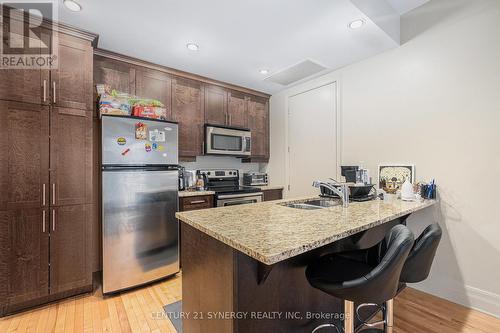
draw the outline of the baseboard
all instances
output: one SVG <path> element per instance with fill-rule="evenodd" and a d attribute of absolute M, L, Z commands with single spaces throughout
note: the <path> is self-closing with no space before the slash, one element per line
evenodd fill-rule
<path fill-rule="evenodd" d="M 462 305 L 469 308 L 500 318 L 500 295 L 471 286 L 449 283 L 449 281 L 443 281 L 442 283 L 438 283 L 434 280 L 430 280 L 420 284 L 412 285 L 411 287 L 434 295 Z"/>

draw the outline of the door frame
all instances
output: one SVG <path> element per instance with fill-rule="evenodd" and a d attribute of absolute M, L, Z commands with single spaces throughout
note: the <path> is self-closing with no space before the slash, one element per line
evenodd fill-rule
<path fill-rule="evenodd" d="M 335 86 L 335 109 L 332 111 L 335 113 L 336 125 L 336 179 L 340 179 L 341 173 L 340 169 L 342 158 L 342 124 L 341 91 L 342 89 L 340 77 L 336 75 L 325 75 L 324 77 L 320 77 L 291 88 L 288 91 L 285 98 L 285 108 L 286 112 L 285 123 L 285 156 L 286 156 L 284 168 L 285 172 L 286 186 L 284 192 L 284 197 L 287 199 L 290 191 L 290 131 L 289 125 L 290 109 L 290 98 L 298 95 L 327 85 L 334 84 Z"/>

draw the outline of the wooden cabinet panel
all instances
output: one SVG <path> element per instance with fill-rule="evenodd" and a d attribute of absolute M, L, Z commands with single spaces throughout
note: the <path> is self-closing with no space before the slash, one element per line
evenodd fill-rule
<path fill-rule="evenodd" d="M 263 190 L 263 201 L 266 201 L 279 200 L 283 198 L 283 190 L 281 189 L 272 189 L 268 190 Z"/>
<path fill-rule="evenodd" d="M 111 59 L 98 56 L 94 56 L 94 82 L 97 84 L 106 84 L 110 85 L 112 89 L 132 94 L 135 94 L 135 69 L 132 65 Z"/>
<path fill-rule="evenodd" d="M 53 294 L 62 292 L 88 285 L 92 283 L 92 276 L 90 266 L 90 256 L 88 252 L 89 224 L 92 212 L 92 205 L 70 205 L 72 206 L 55 207 L 51 209 L 50 234 L 50 293 Z"/>
<path fill-rule="evenodd" d="M 214 196 L 212 195 L 205 195 L 201 196 L 181 197 L 179 199 L 179 211 L 186 211 L 202 209 L 210 208 L 214 207 Z"/>
<path fill-rule="evenodd" d="M 268 100 L 255 97 L 250 97 L 248 101 L 248 126 L 252 134 L 252 138 L 251 157 L 259 159 L 269 159 L 269 123 L 268 104 Z"/>
<path fill-rule="evenodd" d="M 94 56 L 93 63 L 94 70 L 93 77 L 94 84 L 106 84 L 118 91 L 135 95 L 135 80 L 136 72 L 133 66 L 124 62 L 119 61 L 99 56 Z M 94 88 L 94 95 L 93 100 L 97 102 L 97 93 Z M 97 111 L 95 115 L 97 116 Z"/>
<path fill-rule="evenodd" d="M 38 104 L 47 104 L 49 99 L 48 95 L 50 86 L 49 77 L 49 70 L 47 69 L 42 70 L 38 69 L 1 69 L 0 90 L 0 99 L 14 101 Z M 45 44 L 50 45 L 50 34 L 42 30 L 41 38 Z M 12 38 L 17 38 L 23 41 L 23 37 L 14 33 Z M 2 38 L 3 47 L 7 47 L 7 38 Z M 44 99 L 44 84 L 45 86 L 45 102 Z"/>
<path fill-rule="evenodd" d="M 247 128 L 247 102 L 244 94 L 236 92 L 228 92 L 228 111 L 229 125 L 234 127 Z"/>
<path fill-rule="evenodd" d="M 179 122 L 179 157 L 193 157 L 202 155 L 202 150 L 204 130 L 203 125 L 204 125 L 203 90 L 200 82 L 177 78 L 173 82 L 173 91 L 172 102 L 173 120 Z"/>
<path fill-rule="evenodd" d="M 93 71 L 93 49 L 89 41 L 84 40 L 60 33 L 57 40 L 58 42 L 57 48 L 58 56 L 58 68 L 51 71 L 51 85 L 50 87 L 52 104 L 62 107 L 67 107 L 87 110 L 91 110 L 93 106 L 93 83 L 92 79 Z"/>
<path fill-rule="evenodd" d="M 94 117 L 93 122 L 93 162 L 92 187 L 93 215 L 91 219 L 91 241 L 92 271 L 95 272 L 102 270 L 102 251 L 101 216 L 101 137 L 101 132 L 100 119 Z"/>
<path fill-rule="evenodd" d="M 51 155 L 50 162 L 51 166 L 50 179 L 51 205 L 55 206 L 92 203 L 92 112 L 83 110 L 64 108 L 54 108 L 51 113 Z"/>
<path fill-rule="evenodd" d="M 171 100 L 172 94 L 171 88 L 172 78 L 168 75 L 164 73 L 144 68 L 136 69 L 136 94 L 138 97 L 155 99 L 161 101 L 165 106 L 167 110 L 167 120 L 172 120 Z"/>
<path fill-rule="evenodd" d="M 40 208 L 43 204 L 44 194 L 42 190 L 45 185 L 45 205 L 48 205 L 49 161 L 49 114 L 48 107 L 32 104 L 4 101 L 0 101 L 0 189 L 0 210 L 8 210 L 34 208 Z"/>
<path fill-rule="evenodd" d="M 49 288 L 48 259 L 49 238 L 47 228 L 43 232 L 43 211 L 39 208 L 32 209 L 0 211 L 0 315 L 7 306 L 48 295 Z M 48 222 L 48 213 L 45 209 L 46 218 Z"/>
<path fill-rule="evenodd" d="M 205 86 L 205 106 L 205 123 L 209 124 L 218 125 L 228 125 L 227 102 L 228 95 L 226 90 L 222 88 L 215 86 Z"/>

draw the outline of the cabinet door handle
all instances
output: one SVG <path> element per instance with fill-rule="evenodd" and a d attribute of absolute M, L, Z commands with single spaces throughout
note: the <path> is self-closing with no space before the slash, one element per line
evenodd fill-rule
<path fill-rule="evenodd" d="M 46 184 L 44 184 L 46 183 L 42 184 L 42 206 L 45 206 L 46 204 Z"/>
<path fill-rule="evenodd" d="M 53 103 L 56 104 L 56 83 L 57 82 L 53 81 Z"/>
<path fill-rule="evenodd" d="M 232 121 L 232 115 L 231 114 L 227 115 L 229 116 L 229 123 L 227 124 L 231 125 Z"/>
<path fill-rule="evenodd" d="M 55 214 L 55 209 L 53 209 L 52 212 L 52 231 L 55 231 L 56 230 L 56 226 L 54 225 L 56 225 Z"/>
<path fill-rule="evenodd" d="M 229 114 L 225 113 L 225 124 L 228 125 L 229 125 L 228 120 L 228 115 Z"/>
<path fill-rule="evenodd" d="M 195 201 L 191 201 L 190 204 L 201 204 L 206 202 L 206 200 L 193 200 Z"/>
<path fill-rule="evenodd" d="M 47 100 L 47 81 L 45 80 L 43 80 L 43 102 L 46 102 Z"/>
<path fill-rule="evenodd" d="M 56 203 L 56 185 L 54 182 L 52 185 L 52 204 L 55 205 Z"/>
<path fill-rule="evenodd" d="M 45 233 L 46 229 L 46 212 L 47 211 L 43 210 L 42 228 L 42 232 Z"/>

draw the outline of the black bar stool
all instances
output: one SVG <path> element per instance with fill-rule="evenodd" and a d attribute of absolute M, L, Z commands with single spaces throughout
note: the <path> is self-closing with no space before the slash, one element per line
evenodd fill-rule
<path fill-rule="evenodd" d="M 334 254 L 326 255 L 311 263 L 306 270 L 306 277 L 312 286 L 330 295 L 344 300 L 344 310 L 345 314 L 344 325 L 344 333 L 354 333 L 354 303 L 364 303 L 383 304 L 387 301 L 393 299 L 397 293 L 402 269 L 415 240 L 410 230 L 401 224 L 392 228 L 386 237 L 387 241 L 387 249 L 384 256 L 376 266 L 365 263 Z M 325 327 L 336 327 L 331 324 L 325 324 L 314 328 L 313 333 Z M 369 329 L 362 332 L 381 332 Z M 381 322 L 375 324 L 386 323 L 385 319 Z"/>
<path fill-rule="evenodd" d="M 442 236 L 442 228 L 437 224 L 432 224 L 425 229 L 416 240 L 403 267 L 400 278 L 400 284 L 398 289 L 398 293 L 405 289 L 407 283 L 416 283 L 424 281 L 429 275 L 436 252 Z M 391 327 L 393 324 L 393 299 L 387 301 L 387 316 Z"/>

